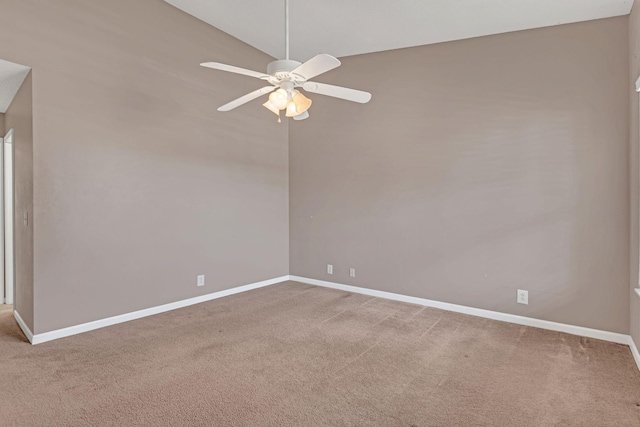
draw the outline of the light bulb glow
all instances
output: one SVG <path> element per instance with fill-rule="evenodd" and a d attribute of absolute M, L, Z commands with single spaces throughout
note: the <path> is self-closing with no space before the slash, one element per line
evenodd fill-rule
<path fill-rule="evenodd" d="M 293 102 L 296 106 L 297 115 L 303 113 L 309 109 L 312 103 L 312 101 L 301 93 L 296 93 L 293 98 Z"/>
<path fill-rule="evenodd" d="M 299 114 L 297 110 L 296 105 L 293 101 L 290 101 L 286 108 L 286 116 L 289 117 L 293 117 Z"/>
<path fill-rule="evenodd" d="M 308 110 L 312 103 L 313 102 L 302 94 L 296 91 L 296 92 L 292 99 L 289 103 L 286 108 L 286 117 L 294 117 L 300 115 L 304 113 Z"/>
<path fill-rule="evenodd" d="M 273 106 L 279 110 L 285 109 L 287 105 L 288 101 L 288 92 L 281 88 L 271 93 L 269 100 Z"/>

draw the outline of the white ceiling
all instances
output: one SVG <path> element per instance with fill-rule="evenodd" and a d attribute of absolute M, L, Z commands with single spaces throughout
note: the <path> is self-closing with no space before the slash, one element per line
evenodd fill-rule
<path fill-rule="evenodd" d="M 629 14 L 634 0 L 290 0 L 291 58 L 303 61 L 319 53 L 326 53 L 339 57 L 435 43 L 481 36 Z M 164 0 L 176 7 L 277 58 L 284 58 L 284 0 Z M 216 60 L 213 56 L 202 60 Z"/>
<path fill-rule="evenodd" d="M 25 66 L 6 61 L 0 59 L 0 113 L 5 114 L 12 101 L 29 72 L 30 68 Z"/>

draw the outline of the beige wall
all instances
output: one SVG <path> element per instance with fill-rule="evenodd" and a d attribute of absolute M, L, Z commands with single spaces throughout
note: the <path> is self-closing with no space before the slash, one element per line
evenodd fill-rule
<path fill-rule="evenodd" d="M 629 153 L 630 173 L 630 210 L 631 214 L 630 275 L 630 286 L 629 290 L 630 300 L 630 315 L 631 321 L 630 332 L 636 344 L 640 346 L 640 300 L 633 290 L 639 283 L 638 273 L 639 269 L 639 218 L 640 212 L 638 208 L 640 189 L 639 181 L 640 177 L 639 170 L 639 134 L 640 124 L 639 97 L 635 90 L 635 82 L 640 76 L 640 8 L 635 4 L 629 17 L 630 59 L 630 70 L 628 88 L 630 95 L 630 149 Z"/>
<path fill-rule="evenodd" d="M 228 75 L 199 67 L 201 61 L 214 60 L 254 69 L 264 69 L 271 58 L 159 0 L 62 0 L 54 1 L 22 0 L 3 3 L 0 18 L 0 58 L 32 67 L 34 128 L 33 155 L 34 179 L 34 332 L 39 333 L 288 274 L 288 150 L 286 125 L 277 125 L 270 113 L 254 103 L 227 114 L 216 112 L 217 106 L 261 86 L 261 82 L 241 76 Z M 206 287 L 196 288 L 196 275 L 206 273 Z"/>
<path fill-rule="evenodd" d="M 218 105 L 260 86 L 258 82 L 197 67 L 206 59 L 262 70 L 271 58 L 158 0 L 60 0 L 53 2 L 26 0 L 3 4 L 0 16 L 0 58 L 33 67 L 33 175 L 34 303 L 37 309 L 30 326 L 39 333 L 287 274 L 294 274 L 624 333 L 629 332 L 629 270 L 637 283 L 637 269 L 628 262 L 638 258 L 635 241 L 629 242 L 628 83 L 637 73 L 637 17 L 631 16 L 631 79 L 629 75 L 627 17 L 623 17 L 347 58 L 321 81 L 372 90 L 373 102 L 364 106 L 313 96 L 312 119 L 290 125 L 291 190 L 288 195 L 287 125 L 277 126 L 270 114 L 252 104 L 227 115 L 214 111 Z M 632 334 L 639 339 L 638 301 L 632 300 Z M 637 170 L 637 115 L 635 111 L 631 166 Z M 530 290 L 529 306 L 515 304 L 516 288 Z M 207 274 L 207 286 L 196 289 L 195 275 Z M 326 263 L 334 263 L 337 274 L 326 276 Z M 637 180 L 632 182 L 632 207 L 637 199 Z M 28 205 L 29 180 L 20 191 Z M 28 165 L 29 149 L 16 153 Z M 633 236 L 637 236 L 637 210 L 633 213 Z M 348 278 L 348 267 L 357 268 L 357 278 Z"/>
<path fill-rule="evenodd" d="M 31 73 L 25 79 L 6 113 L 5 121 L 7 129 L 14 129 L 13 145 L 14 150 L 14 231 L 15 297 L 15 308 L 29 327 L 33 331 L 34 307 L 33 266 L 33 223 L 32 219 L 33 209 L 33 123 L 32 82 Z M 30 216 L 26 224 L 23 219 L 25 211 Z"/>
<path fill-rule="evenodd" d="M 0 137 L 3 137 L 5 134 L 5 130 L 4 123 L 5 119 L 4 118 L 4 114 L 0 114 Z"/>
<path fill-rule="evenodd" d="M 346 58 L 340 68 L 320 80 L 371 91 L 374 99 L 365 106 L 314 96 L 310 120 L 290 124 L 290 232 L 291 274 L 622 333 L 629 333 L 628 72 L 628 17 L 621 17 Z M 529 306 L 516 304 L 516 289 L 529 290 Z M 326 275 L 326 263 L 334 264 L 335 275 Z M 356 268 L 356 279 L 348 278 L 348 268 Z"/>

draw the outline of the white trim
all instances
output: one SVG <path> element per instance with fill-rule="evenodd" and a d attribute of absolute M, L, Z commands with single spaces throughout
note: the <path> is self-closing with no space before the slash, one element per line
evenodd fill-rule
<path fill-rule="evenodd" d="M 13 313 L 16 320 L 19 326 L 25 335 L 29 342 L 33 344 L 34 342 L 34 336 L 32 332 L 26 324 L 18 312 L 18 311 L 14 310 Z"/>
<path fill-rule="evenodd" d="M 10 129 L 4 138 L 3 151 L 3 193 L 2 202 L 4 210 L 3 216 L 4 226 L 3 240 L 4 248 L 3 256 L 4 262 L 4 274 L 5 300 L 6 304 L 14 304 L 15 282 L 15 252 L 14 237 L 15 233 L 14 216 L 15 197 L 14 184 L 14 129 Z"/>
<path fill-rule="evenodd" d="M 635 288 L 634 290 L 637 295 L 640 296 L 640 288 Z"/>
<path fill-rule="evenodd" d="M 0 138 L 0 211 L 0 304 L 5 304 L 6 302 L 5 265 L 4 246 L 5 246 L 4 239 L 5 235 L 4 218 L 4 145 L 4 138 Z"/>
<path fill-rule="evenodd" d="M 630 349 L 637 365 L 639 370 L 640 368 L 640 353 L 632 337 L 630 337 L 629 344 Z"/>
<path fill-rule="evenodd" d="M 32 335 L 31 341 L 34 345 L 74 335 L 109 326 L 153 315 L 185 307 L 223 297 L 259 288 L 283 282 L 289 280 L 289 275 L 233 288 L 176 302 L 170 303 L 133 312 L 86 323 L 48 332 Z"/>
<path fill-rule="evenodd" d="M 291 275 L 276 278 L 242 286 L 159 306 L 133 312 L 66 328 L 34 335 L 20 316 L 18 312 L 14 310 L 14 316 L 23 332 L 32 344 L 38 344 L 145 317 L 177 309 L 223 297 L 291 280 L 317 286 L 330 288 L 382 298 L 421 305 L 490 319 L 593 338 L 616 343 L 628 345 L 640 370 L 640 353 L 631 336 L 617 333 L 564 324 L 538 319 L 453 304 L 398 294 Z"/>
<path fill-rule="evenodd" d="M 636 81 L 636 85 L 635 83 L 636 88 L 636 92 L 640 92 L 640 76 Z"/>
<path fill-rule="evenodd" d="M 290 280 L 318 286 L 325 287 L 382 298 L 421 305 L 495 320 L 561 332 L 603 340 L 616 343 L 630 345 L 631 336 L 623 334 L 593 329 L 516 315 L 492 311 L 426 299 L 364 288 L 296 276 L 290 276 Z"/>

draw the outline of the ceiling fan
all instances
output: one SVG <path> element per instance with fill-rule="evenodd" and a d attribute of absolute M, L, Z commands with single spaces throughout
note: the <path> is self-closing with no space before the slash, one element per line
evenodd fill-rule
<path fill-rule="evenodd" d="M 338 59 L 328 54 L 318 54 L 304 63 L 289 59 L 289 0 L 285 0 L 285 53 L 286 59 L 274 61 L 268 64 L 266 73 L 262 73 L 216 62 L 206 62 L 199 65 L 205 67 L 245 75 L 267 81 L 270 84 L 234 100 L 218 108 L 218 111 L 228 111 L 264 95 L 270 93 L 269 99 L 262 105 L 278 116 L 278 122 L 281 123 L 280 112 L 285 111 L 286 117 L 291 117 L 295 120 L 303 120 L 309 117 L 308 109 L 313 102 L 296 88 L 301 88 L 308 92 L 329 96 L 360 103 L 367 103 L 371 98 L 371 93 L 343 87 L 308 81 L 313 78 L 342 65 Z"/>

